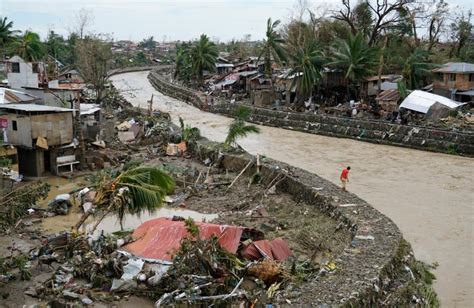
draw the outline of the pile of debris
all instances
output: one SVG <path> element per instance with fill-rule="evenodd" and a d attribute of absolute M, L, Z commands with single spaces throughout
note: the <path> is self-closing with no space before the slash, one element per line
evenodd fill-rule
<path fill-rule="evenodd" d="M 288 259 L 292 254 L 285 242 L 281 240 L 276 241 L 277 245 L 271 245 L 271 255 L 262 244 L 263 234 L 257 230 L 242 227 L 196 223 L 192 220 L 176 217 L 172 219 L 160 218 L 145 222 L 132 233 L 123 232 L 106 235 L 102 234 L 96 239 L 89 236 L 65 232 L 43 238 L 41 247 L 32 250 L 29 255 L 18 259 L 18 270 L 27 273 L 24 263 L 32 264 L 35 260 L 38 266 L 44 266 L 54 269 L 51 278 L 28 288 L 25 292 L 29 296 L 62 303 L 77 302 L 88 305 L 98 301 L 112 301 L 131 294 L 148 296 L 157 300 L 156 306 L 165 305 L 172 303 L 212 303 L 218 301 L 228 302 L 232 300 L 251 302 L 260 301 L 268 296 L 267 289 L 275 290 L 289 277 L 288 270 L 281 261 Z M 250 246 L 261 254 L 247 252 Z"/>
<path fill-rule="evenodd" d="M 33 208 L 38 200 L 46 198 L 50 189 L 50 185 L 46 183 L 38 182 L 27 185 L 24 185 L 16 188 L 9 193 L 0 197 L 0 230 L 4 231 L 13 225 L 17 224 L 21 219 L 23 217 L 34 212 Z"/>

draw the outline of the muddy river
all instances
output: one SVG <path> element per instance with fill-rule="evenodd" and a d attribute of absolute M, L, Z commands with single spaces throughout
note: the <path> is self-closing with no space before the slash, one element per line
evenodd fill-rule
<path fill-rule="evenodd" d="M 474 170 L 474 159 L 389 146 L 372 144 L 348 139 L 334 138 L 262 126 L 260 135 L 252 135 L 239 141 L 240 145 L 252 154 L 259 153 L 315 173 L 337 184 L 341 169 L 347 165 L 351 166 L 349 190 L 360 196 L 394 221 L 402 231 L 405 237 L 413 246 L 417 258 L 429 263 L 437 262 L 439 266 L 435 272 L 438 279 L 435 286 L 444 307 L 474 307 L 474 273 L 473 269 L 474 241 L 474 187 L 472 177 Z M 154 109 L 169 112 L 176 123 L 180 115 L 186 123 L 199 127 L 203 135 L 211 140 L 224 141 L 230 119 L 219 115 L 203 112 L 178 100 L 165 96 L 153 89 L 147 79 L 148 72 L 136 72 L 113 76 L 112 80 L 130 102 L 137 106 L 147 107 L 146 101 L 154 94 Z"/>

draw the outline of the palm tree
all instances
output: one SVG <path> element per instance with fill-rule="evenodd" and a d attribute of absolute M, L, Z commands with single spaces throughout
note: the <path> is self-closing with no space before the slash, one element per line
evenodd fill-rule
<path fill-rule="evenodd" d="M 376 57 L 377 53 L 375 49 L 369 46 L 365 41 L 362 33 L 358 32 L 355 36 L 351 34 L 347 40 L 338 40 L 335 47 L 333 50 L 333 54 L 334 60 L 331 64 L 338 68 L 343 69 L 345 73 L 345 77 L 350 83 L 348 90 L 352 90 L 352 95 L 355 96 L 355 90 L 362 80 L 372 74 L 374 66 L 377 64 Z"/>
<path fill-rule="evenodd" d="M 13 25 L 13 21 L 7 21 L 7 17 L 3 17 L 5 18 L 0 18 L 0 53 L 1 59 L 3 59 L 4 53 L 7 46 L 7 45 L 15 40 L 15 34 L 20 31 L 16 30 L 12 30 Z"/>
<path fill-rule="evenodd" d="M 15 39 L 15 34 L 20 31 L 16 30 L 12 30 L 13 25 L 13 21 L 7 21 L 7 17 L 5 17 L 0 19 L 0 47 L 1 49 L 5 48 L 6 45 L 11 42 Z"/>
<path fill-rule="evenodd" d="M 38 61 L 43 58 L 45 54 L 45 50 L 43 45 L 38 34 L 30 31 L 25 31 L 25 33 L 12 43 L 11 49 L 12 53 L 14 53 L 20 56 L 26 61 L 30 62 L 34 61 Z"/>
<path fill-rule="evenodd" d="M 174 78 L 178 78 L 184 81 L 189 81 L 192 74 L 191 68 L 190 49 L 191 47 L 189 43 L 184 42 L 177 45 L 176 50 L 176 66 L 175 71 Z"/>
<path fill-rule="evenodd" d="M 191 60 L 191 65 L 194 76 L 202 83 L 203 79 L 203 71 L 206 70 L 211 72 L 215 70 L 215 65 L 218 55 L 218 51 L 216 45 L 212 42 L 210 40 L 208 36 L 202 33 L 198 42 L 192 48 L 190 52 Z"/>
<path fill-rule="evenodd" d="M 121 225 L 126 213 L 134 214 L 138 215 L 145 211 L 151 212 L 160 207 L 165 196 L 173 190 L 174 186 L 174 180 L 168 175 L 159 169 L 151 167 L 140 167 L 140 166 L 128 170 L 122 171 L 118 176 L 114 177 L 109 174 L 105 174 L 99 184 L 96 196 L 93 203 L 96 209 L 102 212 L 101 216 L 96 222 L 91 232 L 94 232 L 98 225 L 108 214 L 113 213 L 117 216 Z M 90 215 L 91 211 L 87 211 L 76 225 L 77 230 Z"/>
<path fill-rule="evenodd" d="M 314 86 L 318 84 L 322 76 L 321 72 L 324 64 L 324 56 L 315 39 L 305 43 L 305 46 L 301 46 L 293 49 L 289 54 L 289 58 L 292 68 L 289 74 L 294 76 L 292 88 L 295 83 L 296 85 L 298 94 L 301 102 L 302 101 L 313 95 Z"/>
<path fill-rule="evenodd" d="M 251 109 L 245 106 L 240 106 L 234 113 L 235 120 L 231 124 L 229 127 L 228 133 L 224 143 L 227 147 L 228 146 L 235 144 L 237 139 L 242 137 L 246 137 L 248 135 L 252 133 L 260 133 L 260 129 L 254 125 L 250 125 L 246 124 L 245 120 L 249 118 L 252 112 Z"/>
<path fill-rule="evenodd" d="M 404 64 L 403 71 L 403 75 L 405 84 L 407 88 L 413 90 L 419 88 L 422 84 L 423 79 L 427 77 L 431 72 L 435 65 L 429 62 L 429 52 L 425 50 L 418 48 L 407 58 Z"/>
<path fill-rule="evenodd" d="M 263 44 L 262 49 L 258 58 L 258 62 L 262 56 L 264 57 L 265 67 L 265 73 L 267 78 L 271 78 L 272 72 L 271 62 L 271 58 L 278 62 L 285 61 L 286 59 L 286 54 L 283 46 L 284 40 L 276 30 L 276 29 L 280 23 L 280 19 L 273 22 L 270 17 L 267 21 L 266 39 L 263 40 Z"/>

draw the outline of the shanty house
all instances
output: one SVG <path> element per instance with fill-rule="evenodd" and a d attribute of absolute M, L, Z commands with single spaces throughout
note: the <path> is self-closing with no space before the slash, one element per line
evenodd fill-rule
<path fill-rule="evenodd" d="M 59 147 L 73 143 L 73 109 L 31 104 L 4 104 L 0 106 L 0 121 L 6 122 L 6 130 L 4 136 L 4 143 L 17 146 L 18 150 L 19 173 L 28 176 L 40 176 L 46 171 L 57 172 L 58 165 L 66 165 L 71 166 L 76 163 L 75 157 L 68 157 L 68 160 L 57 156 Z"/>
<path fill-rule="evenodd" d="M 433 70 L 435 74 L 435 80 L 433 84 L 433 92 L 436 94 L 460 101 L 465 102 L 474 102 L 474 64 L 461 62 L 448 62 L 441 67 Z"/>
<path fill-rule="evenodd" d="M 398 103 L 400 99 L 400 95 L 397 89 L 389 89 L 384 91 L 380 92 L 376 99 L 376 100 L 379 104 L 381 108 L 382 109 L 388 112 L 393 112 L 397 110 L 398 108 Z"/>
<path fill-rule="evenodd" d="M 101 110 L 98 104 L 80 104 L 80 114 L 83 132 L 83 136 L 86 140 L 95 141 L 98 134 L 100 134 Z"/>
<path fill-rule="evenodd" d="M 366 78 L 361 87 L 361 92 L 367 96 L 376 96 L 378 93 L 378 83 L 380 78 L 381 86 L 381 91 L 392 89 L 396 89 L 398 81 L 402 80 L 402 75 L 382 75 L 380 76 L 374 76 Z"/>

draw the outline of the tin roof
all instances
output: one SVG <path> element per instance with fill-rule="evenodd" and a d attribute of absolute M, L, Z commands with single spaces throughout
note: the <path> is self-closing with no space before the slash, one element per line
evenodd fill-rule
<path fill-rule="evenodd" d="M 399 107 L 415 111 L 422 113 L 427 113 L 430 107 L 436 103 L 439 103 L 449 108 L 454 109 L 460 106 L 465 104 L 457 102 L 445 97 L 427 92 L 419 90 L 415 90 L 409 94 L 403 101 Z"/>
<path fill-rule="evenodd" d="M 381 101 L 397 101 L 400 99 L 400 95 L 397 89 L 390 89 L 381 92 L 376 99 L 376 100 Z"/>
<path fill-rule="evenodd" d="M 101 110 L 101 109 L 98 104 L 80 104 L 80 115 L 90 115 L 95 113 L 96 112 Z"/>
<path fill-rule="evenodd" d="M 445 64 L 442 67 L 433 69 L 433 72 L 446 73 L 474 73 L 474 64 L 470 63 L 460 62 L 449 62 Z"/>
<path fill-rule="evenodd" d="M 0 88 L 0 104 L 8 104 L 15 103 L 30 102 L 34 101 L 39 100 L 39 98 L 35 96 L 22 92 L 14 90 L 7 88 Z"/>
<path fill-rule="evenodd" d="M 131 236 L 137 240 L 122 247 L 123 250 L 141 258 L 169 262 L 173 259 L 175 252 L 181 247 L 181 240 L 189 235 L 184 223 L 184 221 L 175 221 L 165 218 L 156 218 L 145 222 L 136 229 Z M 207 239 L 213 236 L 218 236 L 221 247 L 234 254 L 236 253 L 244 231 L 249 229 L 243 227 L 213 224 L 201 222 L 195 222 L 199 229 L 200 238 Z"/>
<path fill-rule="evenodd" d="M 251 260 L 269 259 L 270 260 L 283 261 L 293 255 L 293 254 L 287 244 L 282 238 L 278 238 L 271 241 L 267 240 L 261 240 L 253 242 L 249 245 L 243 249 L 242 253 L 241 253 L 244 258 Z"/>
<path fill-rule="evenodd" d="M 5 105 L 0 105 L 0 109 L 4 109 L 21 111 L 30 112 L 71 112 L 75 109 L 71 109 L 59 107 L 55 107 L 42 105 L 32 104 L 3 104 Z"/>

